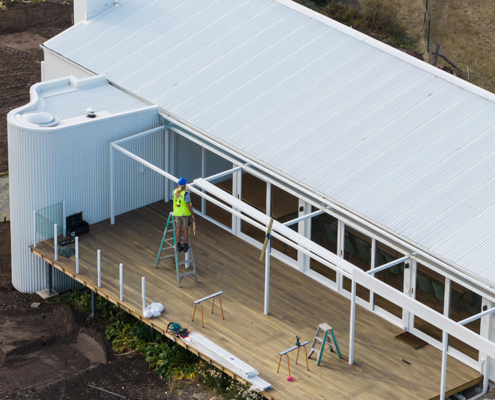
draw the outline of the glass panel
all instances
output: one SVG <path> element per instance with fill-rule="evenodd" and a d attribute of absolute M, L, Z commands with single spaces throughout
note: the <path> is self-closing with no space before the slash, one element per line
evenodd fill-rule
<path fill-rule="evenodd" d="M 228 211 L 227 211 L 213 203 L 209 201 L 206 201 L 206 215 L 210 217 L 229 228 L 232 229 L 232 214 Z M 210 196 L 216 200 L 226 205 L 230 208 L 230 206 L 210 193 L 206 193 Z"/>
<path fill-rule="evenodd" d="M 311 219 L 311 240 L 328 250 L 336 254 L 337 252 L 337 241 L 338 219 L 327 213 L 324 213 Z M 335 282 L 336 280 L 336 272 L 332 269 L 324 265 L 313 259 L 310 259 L 310 269 Z M 313 207 L 312 212 L 316 211 L 317 209 Z"/>
<path fill-rule="evenodd" d="M 454 282 L 451 282 L 451 293 L 450 318 L 457 322 L 463 320 L 481 312 L 482 310 L 482 297 L 466 288 L 465 287 Z M 454 337 L 449 340 L 449 345 L 472 358 L 478 361 L 479 354 L 478 350 L 475 349 Z M 480 319 L 478 319 L 464 326 L 470 329 L 480 335 Z"/>
<path fill-rule="evenodd" d="M 242 200 L 259 211 L 265 214 L 266 212 L 266 182 L 248 173 L 243 173 L 242 178 Z M 241 232 L 260 242 L 264 242 L 265 232 L 244 221 L 241 221 Z"/>
<path fill-rule="evenodd" d="M 403 291 L 404 273 L 404 263 L 399 264 L 386 269 L 375 274 L 376 278 L 402 292 Z M 382 243 L 377 241 L 377 247 L 375 259 L 375 266 L 378 267 L 402 257 L 403 255 L 390 247 Z M 402 308 L 382 297 L 378 295 L 375 295 L 375 305 L 385 310 L 398 318 L 402 318 Z"/>
<path fill-rule="evenodd" d="M 272 215 L 279 223 L 284 223 L 298 217 L 299 215 L 298 210 L 299 206 L 299 202 L 296 197 L 277 187 L 272 184 Z M 274 238 L 272 241 L 272 248 L 277 250 L 297 261 L 297 250 L 294 248 Z M 298 223 L 290 226 L 292 230 L 298 231 Z"/>
<path fill-rule="evenodd" d="M 444 277 L 421 264 L 417 263 L 416 294 L 415 296 L 417 300 L 434 309 L 440 313 L 443 313 L 444 293 L 445 282 Z M 428 335 L 442 342 L 442 334 L 441 330 L 430 324 L 415 316 L 414 319 L 414 327 Z"/>
<path fill-rule="evenodd" d="M 344 251 L 344 258 L 354 265 L 366 271 L 368 271 L 371 267 L 371 238 L 370 238 L 358 231 L 348 226 L 345 226 Z M 357 296 L 363 299 L 367 302 L 369 302 L 370 294 L 370 290 L 358 284 L 356 288 L 356 292 Z M 348 291 L 351 291 L 351 282 L 349 278 L 344 277 L 343 282 L 343 288 Z"/>
<path fill-rule="evenodd" d="M 62 234 L 63 224 L 63 203 L 58 203 L 58 204 L 36 211 L 36 225 L 37 239 L 39 243 L 46 240 L 53 239 L 54 235 L 54 224 L 58 224 L 58 236 L 65 236 L 65 232 Z"/>

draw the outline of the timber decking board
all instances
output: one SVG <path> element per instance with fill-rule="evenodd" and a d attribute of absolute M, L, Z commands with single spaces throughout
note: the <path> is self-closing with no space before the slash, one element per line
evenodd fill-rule
<path fill-rule="evenodd" d="M 270 316 L 263 315 L 264 279 L 264 264 L 258 261 L 259 250 L 198 216 L 196 224 L 197 234 L 191 238 L 200 283 L 196 283 L 193 277 L 187 277 L 182 281 L 181 288 L 177 288 L 173 259 L 162 261 L 156 269 L 154 265 L 170 206 L 161 201 L 143 208 L 118 216 L 114 226 L 108 220 L 92 225 L 89 233 L 80 236 L 80 273 L 76 278 L 105 297 L 119 304 L 119 263 L 124 263 L 124 300 L 121 305 L 136 316 L 141 316 L 141 275 L 146 277 L 147 302 L 162 302 L 165 308 L 161 317 L 144 321 L 164 332 L 169 321 L 179 322 L 182 326 L 200 333 L 260 371 L 260 377 L 270 382 L 274 387 L 265 394 L 276 399 L 377 399 L 382 398 L 429 399 L 439 394 L 441 365 L 441 352 L 428 345 L 415 351 L 393 338 L 402 331 L 378 316 L 358 306 L 356 310 L 355 365 L 348 365 L 350 301 L 273 257 L 271 261 Z M 324 353 L 320 367 L 316 367 L 316 359 L 310 360 L 308 372 L 304 363 L 294 364 L 295 358 L 291 356 L 291 372 L 295 382 L 288 382 L 286 365 L 276 374 L 279 352 L 294 345 L 296 334 L 303 340 L 312 340 L 318 325 L 324 321 L 333 326 L 343 357 L 340 361 L 335 353 Z M 446 389 L 452 390 L 478 378 L 481 374 L 449 356 Z M 222 297 L 225 319 L 222 320 L 218 306 L 212 316 L 209 302 L 205 302 L 205 329 L 201 328 L 201 318 L 196 318 L 192 323 L 193 301 L 221 290 L 225 291 Z M 53 241 L 45 241 L 32 248 L 32 252 L 53 264 Z M 75 260 L 60 256 L 54 265 L 71 276 L 75 276 Z M 102 255 L 102 287 L 97 289 L 96 252 L 100 248 Z"/>

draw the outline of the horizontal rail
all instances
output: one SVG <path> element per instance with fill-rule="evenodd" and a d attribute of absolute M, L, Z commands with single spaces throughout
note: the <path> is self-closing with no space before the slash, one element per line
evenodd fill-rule
<path fill-rule="evenodd" d="M 223 294 L 223 291 L 221 291 L 216 293 L 203 298 L 195 301 L 194 300 L 194 304 L 198 304 L 204 301 L 208 300 L 212 298 L 217 297 Z"/>
<path fill-rule="evenodd" d="M 407 256 L 405 256 L 403 257 L 385 264 L 379 267 L 373 269 L 366 272 L 368 275 L 372 275 L 383 270 L 387 269 L 391 267 L 399 264 L 409 259 L 411 257 Z"/>

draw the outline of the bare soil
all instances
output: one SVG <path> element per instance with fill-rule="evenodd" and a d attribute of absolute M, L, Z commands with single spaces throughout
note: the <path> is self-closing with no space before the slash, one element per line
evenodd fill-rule
<path fill-rule="evenodd" d="M 68 303 L 43 301 L 38 295 L 23 294 L 12 288 L 11 279 L 10 224 L 0 222 L 0 399 L 41 399 L 54 400 L 77 399 L 97 399 L 97 393 L 88 384 L 125 396 L 129 399 L 208 399 L 216 397 L 193 381 L 183 382 L 166 381 L 150 370 L 143 356 L 135 352 L 122 355 L 114 354 L 104 332 L 109 321 L 100 317 L 92 318 L 73 309 Z M 6 115 L 10 110 L 29 103 L 29 88 L 41 80 L 40 69 L 43 53 L 38 45 L 71 26 L 72 5 L 61 5 L 59 0 L 45 3 L 29 4 L 5 2 L 8 11 L 0 11 L 0 173 L 8 171 L 7 130 Z M 102 393 L 100 399 L 116 398 Z M 32 303 L 40 303 L 39 307 L 32 307 Z"/>

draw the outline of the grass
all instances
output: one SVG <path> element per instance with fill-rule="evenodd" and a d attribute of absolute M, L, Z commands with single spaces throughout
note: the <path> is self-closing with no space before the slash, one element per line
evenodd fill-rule
<path fill-rule="evenodd" d="M 495 5 L 493 0 L 430 0 L 431 38 L 432 48 L 436 42 L 441 44 L 440 53 L 444 54 L 465 72 L 469 64 L 470 76 L 470 81 L 475 84 L 490 91 L 495 93 Z M 439 65 L 447 65 L 442 61 Z"/>

